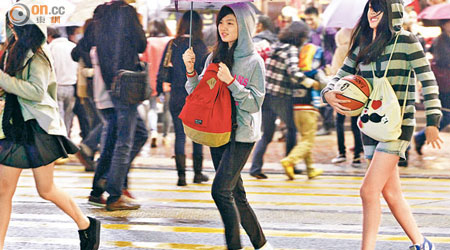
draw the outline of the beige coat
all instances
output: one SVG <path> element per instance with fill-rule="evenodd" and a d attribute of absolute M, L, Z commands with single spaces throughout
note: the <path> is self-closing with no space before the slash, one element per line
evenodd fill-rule
<path fill-rule="evenodd" d="M 24 65 L 31 57 L 31 62 L 26 66 L 22 72 L 13 77 L 0 70 L 0 86 L 5 92 L 17 95 L 23 116 L 25 121 L 33 119 L 36 119 L 39 125 L 49 134 L 67 136 L 65 125 L 59 114 L 57 100 L 57 86 L 55 73 L 53 68 L 43 54 L 47 55 L 48 59 L 52 62 L 49 51 L 45 43 L 40 51 L 34 54 L 30 49 L 24 61 Z M 2 122 L 0 122 L 0 139 L 5 138 L 2 127 Z M 3 121 L 3 111 L 0 115 L 0 121 Z"/>

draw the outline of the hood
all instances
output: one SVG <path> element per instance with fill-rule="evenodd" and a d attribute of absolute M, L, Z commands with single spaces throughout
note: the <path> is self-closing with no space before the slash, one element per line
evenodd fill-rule
<path fill-rule="evenodd" d="M 401 31 L 403 25 L 404 7 L 404 1 L 402 0 L 391 0 L 387 2 L 389 3 L 390 1 L 392 16 L 392 25 L 394 29 L 397 33 Z"/>
<path fill-rule="evenodd" d="M 233 4 L 225 5 L 232 9 L 236 17 L 238 24 L 238 43 L 234 53 L 234 58 L 247 57 L 255 52 L 254 47 L 252 40 L 252 35 L 256 28 L 256 18 L 254 10 L 246 3 L 237 3 Z"/>
<path fill-rule="evenodd" d="M 253 39 L 255 42 L 263 40 L 266 40 L 270 43 L 275 43 L 278 39 L 276 35 L 272 32 L 269 30 L 265 30 L 255 35 Z"/>
<path fill-rule="evenodd" d="M 32 24 L 36 25 L 42 33 L 44 35 L 45 39 L 44 44 L 47 38 L 47 25 L 44 23 L 39 23 L 37 24 L 33 22 Z M 21 0 L 19 3 L 26 6 L 30 11 L 32 8 L 32 6 L 36 4 L 36 1 L 34 0 Z M 8 38 L 11 34 L 12 35 L 11 29 L 6 25 L 5 31 Z M 30 18 L 31 23 L 33 19 L 34 18 Z"/>

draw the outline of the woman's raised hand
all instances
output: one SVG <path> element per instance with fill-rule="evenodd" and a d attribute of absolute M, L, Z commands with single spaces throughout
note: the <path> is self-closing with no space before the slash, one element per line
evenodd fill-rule
<path fill-rule="evenodd" d="M 219 63 L 219 69 L 217 75 L 218 79 L 227 84 L 231 83 L 234 79 L 234 78 L 231 74 L 229 69 L 226 64 L 222 63 Z"/>
<path fill-rule="evenodd" d="M 192 72 L 194 71 L 195 59 L 195 54 L 192 47 L 191 47 L 185 51 L 182 57 L 186 68 L 187 73 L 188 72 Z"/>
<path fill-rule="evenodd" d="M 329 104 L 339 113 L 343 115 L 347 115 L 347 111 L 350 111 L 350 109 L 341 105 L 341 104 L 351 102 L 348 100 L 342 100 L 337 98 L 336 95 L 338 94 L 342 94 L 342 92 L 336 90 L 332 90 L 330 91 L 325 93 L 324 97 L 328 103 Z"/>

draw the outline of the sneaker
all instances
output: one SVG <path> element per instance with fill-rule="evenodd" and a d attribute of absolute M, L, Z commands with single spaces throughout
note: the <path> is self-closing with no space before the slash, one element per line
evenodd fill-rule
<path fill-rule="evenodd" d="M 266 242 L 265 245 L 264 245 L 260 248 L 258 249 L 254 249 L 257 250 L 274 250 L 274 249 L 270 243 L 268 242 Z"/>
<path fill-rule="evenodd" d="M 424 242 L 420 245 L 416 244 L 409 247 L 409 250 L 436 250 L 436 249 L 433 243 L 432 243 L 426 238 L 424 238 Z"/>
<path fill-rule="evenodd" d="M 359 158 L 354 158 L 351 164 L 351 167 L 356 168 L 362 168 L 363 165 L 360 158 L 358 157 Z"/>
<path fill-rule="evenodd" d="M 119 200 L 116 201 L 106 205 L 106 210 L 109 211 L 130 210 L 136 210 L 140 208 L 141 206 L 141 205 L 130 201 L 123 197 L 120 197 Z"/>
<path fill-rule="evenodd" d="M 341 163 L 346 161 L 346 156 L 342 154 L 339 154 L 339 155 L 332 159 L 331 161 L 334 165 L 335 164 Z"/>
<path fill-rule="evenodd" d="M 123 189 L 122 192 L 123 195 L 130 199 L 135 200 L 136 198 L 130 193 L 128 189 Z"/>
<path fill-rule="evenodd" d="M 103 197 L 103 196 L 98 197 L 90 195 L 88 200 L 88 204 L 99 207 L 105 207 L 106 205 L 106 201 Z"/>
<path fill-rule="evenodd" d="M 316 136 L 321 136 L 330 135 L 331 133 L 331 131 L 322 127 L 321 129 L 316 132 Z"/>
<path fill-rule="evenodd" d="M 312 179 L 321 175 L 324 171 L 322 169 L 316 168 L 311 168 L 313 167 L 307 169 L 307 171 L 308 179 Z"/>
<path fill-rule="evenodd" d="M 80 249 L 83 250 L 96 250 L 99 248 L 100 240 L 101 222 L 98 220 L 94 218 L 88 217 L 90 224 L 88 228 L 84 230 L 78 230 L 80 241 Z"/>
<path fill-rule="evenodd" d="M 259 173 L 253 174 L 255 173 L 250 173 L 251 176 L 256 178 L 257 179 L 268 179 L 268 176 L 263 173 Z"/>
<path fill-rule="evenodd" d="M 289 180 L 294 180 L 295 177 L 294 168 L 295 165 L 288 160 L 288 159 L 285 158 L 280 161 L 280 162 L 283 167 L 285 171 L 285 174 L 288 176 Z"/>

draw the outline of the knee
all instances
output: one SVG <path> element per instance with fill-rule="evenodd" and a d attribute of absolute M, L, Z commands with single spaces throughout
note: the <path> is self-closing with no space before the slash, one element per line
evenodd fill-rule
<path fill-rule="evenodd" d="M 373 201 L 378 199 L 379 201 L 380 197 L 380 192 L 374 189 L 363 185 L 360 189 L 360 196 L 363 202 L 368 202 Z"/>
<path fill-rule="evenodd" d="M 228 192 L 220 188 L 213 184 L 212 188 L 211 193 L 213 200 L 217 203 L 219 202 L 227 199 L 227 197 L 231 197 L 231 192 Z"/>
<path fill-rule="evenodd" d="M 15 190 L 11 186 L 6 180 L 0 178 L 0 197 L 3 198 L 8 198 L 12 199 L 12 197 L 14 193 Z"/>
<path fill-rule="evenodd" d="M 384 189 L 382 193 L 383 196 L 386 201 L 386 202 L 390 203 L 403 199 L 403 197 L 402 193 L 396 190 Z"/>
<path fill-rule="evenodd" d="M 54 187 L 52 184 L 51 187 L 38 187 L 37 190 L 39 195 L 42 199 L 50 201 L 52 200 Z"/>

